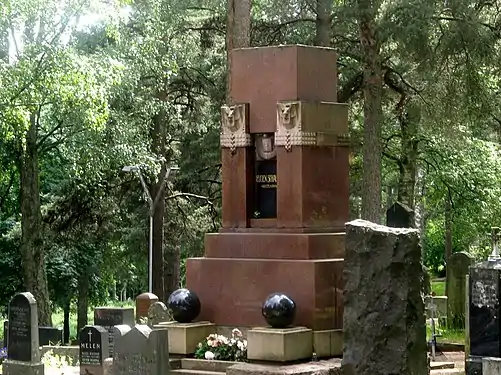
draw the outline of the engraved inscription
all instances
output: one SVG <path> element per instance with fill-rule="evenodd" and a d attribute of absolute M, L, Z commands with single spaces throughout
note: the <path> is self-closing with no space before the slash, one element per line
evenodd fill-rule
<path fill-rule="evenodd" d="M 31 311 L 30 303 L 24 295 L 17 295 L 12 300 L 9 307 L 8 343 L 8 358 L 13 360 L 24 361 L 31 361 L 32 342 Z"/>
<path fill-rule="evenodd" d="M 498 284 L 497 275 L 497 271 L 476 269 L 472 274 L 471 285 L 470 303 L 478 307 L 488 307 L 493 308 L 499 303 L 497 289 Z"/>
<path fill-rule="evenodd" d="M 151 355 L 146 356 L 142 353 L 129 353 L 125 354 L 117 353 L 114 359 L 115 367 L 119 374 L 136 374 L 149 375 L 152 373 L 151 368 L 153 367 L 150 365 L 156 363 L 156 357 L 154 352 L 152 351 Z"/>

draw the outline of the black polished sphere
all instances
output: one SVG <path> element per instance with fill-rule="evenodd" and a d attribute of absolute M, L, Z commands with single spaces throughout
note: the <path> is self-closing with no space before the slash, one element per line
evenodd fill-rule
<path fill-rule="evenodd" d="M 167 302 L 167 306 L 170 310 L 174 320 L 180 323 L 189 323 L 193 321 L 199 314 L 201 309 L 201 305 L 200 301 L 198 297 L 194 292 L 187 289 L 178 289 L 172 293 L 169 297 Z"/>
<path fill-rule="evenodd" d="M 283 293 L 274 293 L 269 295 L 263 305 L 262 310 L 262 314 L 269 325 L 273 328 L 285 328 L 291 325 L 294 321 L 296 310 L 296 305 L 294 301 Z"/>

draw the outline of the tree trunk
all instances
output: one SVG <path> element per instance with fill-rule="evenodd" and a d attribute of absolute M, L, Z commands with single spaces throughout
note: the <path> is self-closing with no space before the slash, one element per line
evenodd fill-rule
<path fill-rule="evenodd" d="M 316 19 L 316 28 L 315 45 L 329 47 L 331 44 L 331 21 L 332 7 L 333 3 L 332 0 L 317 0 L 316 9 L 317 16 Z"/>
<path fill-rule="evenodd" d="M 25 144 L 22 148 L 20 175 L 20 200 L 22 217 L 21 222 L 22 233 L 21 242 L 22 268 L 23 268 L 24 284 L 26 290 L 32 293 L 37 301 L 39 324 L 45 326 L 52 326 L 52 321 L 46 272 L 45 267 L 45 255 L 44 246 L 42 238 L 42 227 L 39 182 L 39 172 L 37 142 L 37 130 L 39 113 L 33 110 L 30 115 L 30 123 L 25 138 Z"/>
<path fill-rule="evenodd" d="M 89 276 L 87 272 L 83 272 L 79 277 L 78 282 L 78 290 L 77 313 L 77 332 L 80 332 L 81 329 L 88 324 L 88 319 L 89 297 Z"/>
<path fill-rule="evenodd" d="M 381 223 L 381 172 L 382 158 L 381 119 L 382 73 L 380 57 L 380 48 L 375 21 L 379 6 L 379 1 L 363 0 L 358 0 L 359 22 L 359 28 L 362 54 L 363 58 L 364 84 L 364 122 L 363 155 L 362 198 L 362 218 L 377 223 Z"/>
<path fill-rule="evenodd" d="M 8 21 L 4 18 L 3 20 L 0 20 L 0 58 L 3 62 L 8 63 L 9 59 L 9 25 Z"/>
<path fill-rule="evenodd" d="M 179 288 L 180 282 L 180 276 L 179 272 L 180 268 L 180 246 L 176 243 L 179 240 L 174 238 L 175 228 L 176 226 L 172 225 L 168 232 L 172 243 L 166 246 L 165 259 L 165 264 L 170 266 L 166 267 L 165 274 L 165 287 L 166 299 L 175 290 Z"/>
<path fill-rule="evenodd" d="M 227 103 L 231 104 L 233 101 L 231 95 L 231 50 L 238 48 L 250 47 L 250 35 L 251 13 L 251 0 L 227 0 L 227 18 L 226 39 L 227 59 Z"/>
<path fill-rule="evenodd" d="M 450 196 L 447 196 L 445 202 L 445 252 L 444 256 L 446 271 L 446 296 L 450 295 L 449 294 L 449 280 L 450 274 L 448 265 L 450 257 L 451 257 L 453 248 L 452 228 L 453 222 L 453 213 L 452 204 Z"/>
<path fill-rule="evenodd" d="M 397 200 L 414 210 L 415 206 L 415 193 L 417 166 L 418 150 L 418 126 L 421 116 L 419 106 L 410 103 L 406 106 L 406 110 L 400 115 L 401 139 L 401 148 L 399 168 L 398 195 Z"/>
<path fill-rule="evenodd" d="M 69 343 L 70 341 L 70 299 L 68 299 L 65 304 L 63 310 L 64 315 L 63 318 L 63 345 Z"/>
<path fill-rule="evenodd" d="M 166 178 L 166 168 L 165 163 L 158 175 L 158 179 L 157 183 L 153 185 L 152 194 L 153 200 L 158 195 L 158 200 L 155 206 L 153 218 L 153 292 L 159 299 L 161 301 L 165 302 L 164 281 L 165 266 L 164 263 L 164 225 L 165 203 L 165 194 L 166 184 L 162 184 L 162 179 Z"/>
<path fill-rule="evenodd" d="M 165 296 L 164 287 L 164 226 L 166 177 L 167 163 L 170 158 L 166 150 L 167 146 L 165 125 L 167 120 L 165 111 L 161 111 L 153 117 L 153 125 L 151 131 L 151 136 L 152 144 L 151 149 L 158 159 L 163 160 L 162 166 L 157 176 L 157 181 L 151 187 L 150 194 L 153 200 L 154 207 L 153 216 L 153 264 L 152 269 L 153 273 L 152 280 L 152 292 L 158 297 L 160 301 L 164 301 Z M 166 101 L 166 94 L 161 93 L 157 96 Z"/>

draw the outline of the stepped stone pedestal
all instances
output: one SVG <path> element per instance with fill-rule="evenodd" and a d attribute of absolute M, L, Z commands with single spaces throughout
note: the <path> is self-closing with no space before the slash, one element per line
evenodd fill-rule
<path fill-rule="evenodd" d="M 201 302 L 200 320 L 214 322 L 217 326 L 254 327 L 264 325 L 261 308 L 267 296 L 274 292 L 285 293 L 297 304 L 296 324 L 319 332 L 342 329 L 343 303 L 343 289 L 344 225 L 349 215 L 348 174 L 349 170 L 348 115 L 347 105 L 336 103 L 337 82 L 336 53 L 330 48 L 299 46 L 272 47 L 240 49 L 232 51 L 231 105 L 222 107 L 221 145 L 222 149 L 222 227 L 218 233 L 208 234 L 205 238 L 205 257 L 187 259 L 187 288 L 196 292 Z M 316 336 L 315 342 L 321 342 L 327 336 L 330 347 L 331 333 Z"/>
<path fill-rule="evenodd" d="M 269 361 L 278 362 L 287 362 L 305 359 L 311 359 L 313 354 L 313 330 L 302 327 L 294 327 L 285 329 L 263 328 L 256 328 L 249 330 L 247 338 L 248 342 L 248 351 L 247 355 L 249 360 Z"/>
<path fill-rule="evenodd" d="M 212 333 L 216 333 L 216 328 L 214 324 L 209 322 L 180 323 L 176 322 L 164 322 L 154 326 L 154 329 L 163 329 L 167 328 L 169 340 L 169 353 L 179 355 L 189 355 L 195 353 L 198 343 L 202 342 L 205 339 Z"/>

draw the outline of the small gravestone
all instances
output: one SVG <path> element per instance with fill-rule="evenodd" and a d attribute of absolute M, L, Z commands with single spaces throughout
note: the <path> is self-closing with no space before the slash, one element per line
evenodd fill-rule
<path fill-rule="evenodd" d="M 387 222 L 387 227 L 404 228 L 409 228 L 414 227 L 414 212 L 411 208 L 404 204 L 399 202 L 396 202 L 388 209 L 386 214 Z"/>
<path fill-rule="evenodd" d="M 109 346 L 108 344 L 109 352 L 108 357 L 113 357 L 114 344 L 113 335 L 113 327 L 117 325 L 134 325 L 134 308 L 104 307 L 98 307 L 94 309 L 94 325 L 103 327 L 108 330 L 109 336 L 108 334 Z"/>
<path fill-rule="evenodd" d="M 104 371 L 104 361 L 108 356 L 109 352 L 108 345 L 108 332 L 104 327 L 96 326 L 86 326 L 80 331 L 79 340 L 80 352 L 79 350 L 80 372 L 81 375 L 103 375 Z"/>
<path fill-rule="evenodd" d="M 466 286 L 466 277 L 468 274 L 470 266 L 472 262 L 472 257 L 468 254 L 464 252 L 459 252 L 451 255 L 447 265 L 447 270 L 448 274 L 447 281 L 447 323 L 450 328 L 463 330 L 465 327 L 465 308 Z"/>
<path fill-rule="evenodd" d="M 150 307 L 148 313 L 148 326 L 152 327 L 162 322 L 172 321 L 172 319 L 166 306 L 163 302 L 154 302 Z"/>
<path fill-rule="evenodd" d="M 143 293 L 136 297 L 136 323 L 141 324 L 147 323 L 148 316 L 148 312 L 151 305 L 160 300 L 155 294 L 151 293 Z M 144 318 L 145 322 L 141 322 Z"/>
<path fill-rule="evenodd" d="M 43 375 L 44 371 L 44 367 L 40 360 L 38 332 L 38 314 L 36 301 L 30 292 L 16 294 L 9 303 L 9 314 L 7 354 L 7 359 L 3 364 L 3 374 L 6 375 Z"/>
<path fill-rule="evenodd" d="M 63 332 L 61 328 L 47 327 L 39 327 L 39 342 L 40 346 L 49 345 L 55 345 L 62 344 L 63 342 Z"/>
<path fill-rule="evenodd" d="M 169 372 L 168 330 L 164 328 L 153 331 L 149 326 L 139 324 L 128 330 L 117 327 L 113 365 L 113 374 L 120 375 L 151 374 L 165 374 Z"/>

